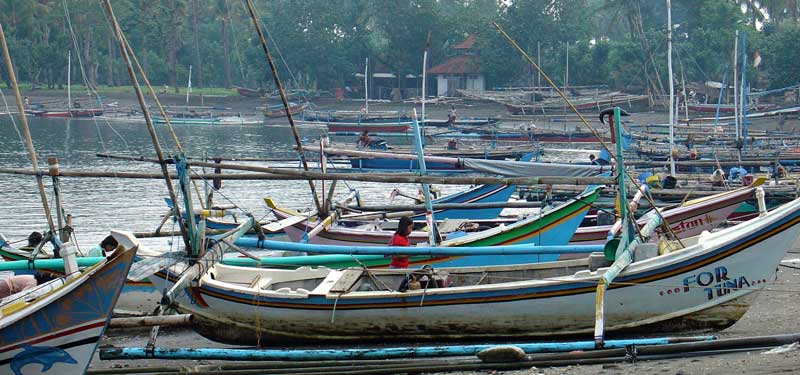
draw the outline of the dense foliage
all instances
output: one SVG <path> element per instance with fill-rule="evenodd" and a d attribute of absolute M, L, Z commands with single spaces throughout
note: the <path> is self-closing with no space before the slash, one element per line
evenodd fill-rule
<path fill-rule="evenodd" d="M 326 89 L 359 84 L 355 73 L 363 71 L 365 58 L 369 57 L 371 68 L 391 72 L 401 77 L 421 72 L 422 54 L 429 31 L 431 64 L 442 62 L 453 52 L 450 48 L 472 33 L 489 86 L 528 85 L 537 83 L 535 74 L 490 23 L 496 20 L 535 60 L 539 48 L 543 68 L 559 84 L 566 78 L 566 55 L 569 51 L 569 84 L 574 85 L 602 84 L 631 91 L 663 93 L 666 79 L 666 2 L 651 0 L 299 0 L 254 0 L 283 79 L 298 87 Z M 194 86 L 225 86 L 270 87 L 269 71 L 242 0 L 114 0 L 115 13 L 152 83 L 174 86 L 185 84 L 191 64 Z M 780 87 L 800 81 L 798 41 L 798 1 L 702 0 L 673 0 L 675 68 L 678 75 L 682 70 L 689 81 L 722 80 L 726 65 L 732 63 L 734 31 L 747 33 L 749 61 L 757 50 L 764 61 L 758 69 L 749 67 L 756 86 Z M 72 49 L 73 65 L 84 68 L 73 70 L 73 83 L 85 80 L 93 85 L 120 85 L 129 82 L 106 18 L 98 0 L 0 0 L 0 22 L 5 30 L 21 81 L 54 87 L 66 81 L 67 51 Z"/>

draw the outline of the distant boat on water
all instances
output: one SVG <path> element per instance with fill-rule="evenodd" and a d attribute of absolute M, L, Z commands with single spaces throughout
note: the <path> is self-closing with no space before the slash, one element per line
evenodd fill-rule
<path fill-rule="evenodd" d="M 275 118 L 282 117 L 286 116 L 286 111 L 282 103 L 274 105 L 267 106 L 263 112 L 264 116 L 270 118 Z M 304 111 L 307 106 L 306 105 L 294 102 L 289 102 L 289 112 L 293 115 L 299 114 Z"/>
<path fill-rule="evenodd" d="M 37 117 L 69 118 L 88 118 L 103 115 L 103 110 L 98 108 L 91 108 L 89 109 L 82 109 L 60 110 L 36 110 L 26 111 L 27 113 L 32 114 Z"/>
<path fill-rule="evenodd" d="M 237 91 L 238 92 L 240 96 L 247 97 L 262 97 L 266 96 L 266 91 L 262 89 L 257 89 L 259 90 L 240 87 L 236 87 Z"/>

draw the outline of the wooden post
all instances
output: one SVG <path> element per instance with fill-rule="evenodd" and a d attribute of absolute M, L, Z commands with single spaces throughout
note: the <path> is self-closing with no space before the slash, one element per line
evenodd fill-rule
<path fill-rule="evenodd" d="M 220 190 L 222 186 L 222 180 L 218 178 L 214 178 L 212 181 L 213 190 L 208 193 L 206 203 L 207 201 L 206 205 L 210 210 L 213 206 L 213 195 L 215 190 Z M 221 174 L 221 168 L 218 166 L 214 166 L 214 174 Z M 215 165 L 219 165 L 223 159 L 218 157 L 213 159 Z"/>
<path fill-rule="evenodd" d="M 37 172 L 36 179 L 39 192 L 42 202 L 49 228 L 52 233 L 56 232 L 55 226 L 53 221 L 43 183 L 42 176 L 38 174 L 38 168 L 36 154 L 32 141 L 29 128 L 25 114 L 25 110 L 20 93 L 14 70 L 3 29 L 0 23 L 0 44 L 2 47 L 2 51 L 6 66 L 15 96 L 17 106 L 19 113 L 26 145 L 34 172 Z"/>
<path fill-rule="evenodd" d="M 56 208 L 55 206 L 58 225 L 58 230 L 61 242 L 65 242 L 68 240 L 68 236 L 65 237 L 63 211 L 60 192 L 60 183 L 58 175 L 59 166 L 58 165 L 58 161 L 56 157 L 48 157 L 49 173 L 52 179 Z"/>

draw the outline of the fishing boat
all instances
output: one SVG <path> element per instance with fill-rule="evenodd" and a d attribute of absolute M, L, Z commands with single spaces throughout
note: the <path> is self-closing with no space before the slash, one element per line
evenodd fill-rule
<path fill-rule="evenodd" d="M 578 196 L 551 209 L 544 209 L 540 213 L 507 225 L 493 228 L 444 241 L 440 246 L 490 246 L 516 244 L 559 245 L 567 244 L 600 192 L 601 187 L 590 187 Z M 390 231 L 362 229 L 334 226 L 314 231 L 319 223 L 311 223 L 306 220 L 295 220 L 294 224 L 283 229 L 292 241 L 316 244 L 348 246 L 383 246 L 388 243 L 394 233 Z M 408 236 L 412 246 L 429 240 L 429 233 L 422 231 L 414 231 Z M 465 257 L 458 260 L 473 265 L 496 264 L 500 259 L 484 259 Z M 291 217 L 303 217 L 289 210 L 271 207 L 277 218 L 282 220 Z M 521 260 L 531 261 L 538 258 L 512 258 L 507 261 L 517 263 Z M 318 233 L 312 237 L 305 234 L 312 232 Z M 445 258 L 436 262 L 451 261 Z"/>
<path fill-rule="evenodd" d="M 487 133 L 481 134 L 479 138 L 483 140 L 504 141 L 532 142 L 551 143 L 595 143 L 599 142 L 597 137 L 593 134 L 589 132 L 567 131 L 566 132 L 555 130 L 546 130 L 542 129 L 528 132 L 507 132 Z M 602 140 L 606 142 L 611 140 L 605 136 Z"/>
<path fill-rule="evenodd" d="M 236 89 L 239 95 L 245 97 L 264 97 L 266 94 L 265 90 L 261 89 L 255 90 L 257 89 L 253 89 L 241 87 L 236 87 Z"/>
<path fill-rule="evenodd" d="M 402 133 L 408 131 L 412 125 L 411 121 L 379 122 L 346 122 L 342 121 L 330 122 L 311 122 L 303 121 L 302 124 L 322 124 L 326 126 L 329 132 L 362 132 L 366 131 L 370 133 Z"/>
<path fill-rule="evenodd" d="M 0 372 L 10 374 L 48 373 L 59 374 L 84 374 L 87 369 L 102 335 L 106 328 L 137 249 L 131 236 L 117 241 L 130 247 L 121 246 L 110 256 L 87 268 L 46 282 L 0 300 Z"/>
<path fill-rule="evenodd" d="M 441 127 L 456 126 L 463 126 L 468 127 L 477 126 L 477 127 L 495 124 L 500 120 L 498 118 L 488 117 L 484 118 L 476 117 L 458 117 L 453 121 L 446 119 L 436 119 L 426 118 L 424 122 L 425 126 Z"/>
<path fill-rule="evenodd" d="M 269 118 L 284 117 L 286 116 L 286 112 L 284 106 L 281 104 L 278 104 L 267 106 L 263 112 L 264 116 Z M 289 102 L 289 114 L 295 115 L 304 111 L 307 106 L 303 104 L 293 102 Z"/>
<path fill-rule="evenodd" d="M 367 270 L 363 268 L 334 269 L 302 267 L 294 270 L 248 269 L 218 264 L 212 267 L 173 304 L 179 311 L 193 314 L 195 331 L 210 339 L 231 344 L 273 346 L 289 343 L 352 342 L 402 340 L 444 340 L 591 335 L 596 325 L 596 287 L 610 270 L 608 261 L 599 252 L 586 258 L 526 265 L 408 270 Z M 800 203 L 799 199 L 740 225 L 682 240 L 684 247 L 660 255 L 655 244 L 633 244 L 633 261 L 619 273 L 604 295 L 604 327 L 606 332 L 667 332 L 726 328 L 736 322 L 748 309 L 760 290 L 775 280 L 777 265 L 800 234 Z M 413 287 L 401 288 L 407 274 L 417 275 Z"/>
<path fill-rule="evenodd" d="M 763 183 L 763 178 L 752 185 L 754 186 L 745 187 L 681 203 L 675 207 L 664 209 L 661 214 L 672 230 L 680 238 L 694 236 L 706 231 L 712 230 L 725 223 L 726 219 L 736 211 L 746 201 L 752 199 L 756 187 Z M 571 244 L 596 244 L 605 242 L 612 225 L 599 225 L 578 228 L 571 240 Z M 640 219 L 637 224 L 642 227 L 646 224 L 646 220 Z"/>
<path fill-rule="evenodd" d="M 256 124 L 260 123 L 260 120 L 253 118 L 248 118 L 237 115 L 219 115 L 187 113 L 169 114 L 169 122 L 174 125 L 176 124 L 189 125 L 233 125 Z M 167 120 L 163 117 L 154 115 L 151 117 L 154 123 L 159 124 L 165 124 Z"/>
<path fill-rule="evenodd" d="M 716 113 L 717 109 L 721 113 L 734 113 L 736 108 L 734 105 L 730 104 L 704 104 L 697 103 L 693 104 L 688 104 L 687 107 L 689 111 L 697 112 L 702 113 Z M 747 106 L 747 111 L 763 111 L 768 110 L 775 107 L 775 105 L 769 104 L 751 104 Z"/>
<path fill-rule="evenodd" d="M 479 185 L 470 189 L 433 200 L 433 204 L 458 203 L 495 203 L 506 202 L 516 190 L 516 185 Z M 432 211 L 436 218 L 441 220 L 448 219 L 466 219 L 473 220 L 496 219 L 500 214 L 503 208 L 484 208 L 482 209 L 441 209 Z M 424 212 L 418 211 L 412 214 L 412 219 L 419 221 L 424 219 Z M 343 218 L 347 218 L 346 214 Z"/>
<path fill-rule="evenodd" d="M 80 108 L 80 102 L 88 100 L 86 99 L 78 99 L 73 102 L 71 94 L 71 49 L 68 52 L 67 79 L 67 94 L 66 109 L 50 110 L 43 108 L 39 105 L 37 109 L 26 111 L 26 113 L 30 113 L 37 117 L 60 118 L 88 118 L 96 116 L 100 116 L 104 113 L 102 108 Z"/>
<path fill-rule="evenodd" d="M 134 315 L 151 313 L 161 296 L 159 292 L 153 288 L 152 283 L 148 280 L 133 281 L 131 280 L 125 280 L 120 296 L 114 308 L 116 313 L 123 315 Z M 2 260 L 7 262 L 20 261 L 32 262 L 46 260 L 53 260 L 54 256 L 51 252 L 43 250 L 35 254 L 28 250 L 17 248 L 4 241 L 0 241 L 0 256 Z M 164 255 L 161 253 L 146 249 L 138 249 L 136 260 L 151 258 L 155 258 Z M 85 257 L 85 254 L 77 253 L 79 260 Z"/>
<path fill-rule="evenodd" d="M 465 159 L 487 159 L 498 160 L 511 159 L 523 161 L 529 161 L 541 151 L 541 147 L 531 146 L 524 147 L 500 146 L 492 148 L 482 148 L 459 145 L 455 144 L 452 148 L 429 146 L 425 149 L 426 169 L 440 172 L 470 172 L 457 161 Z M 324 152 L 329 159 L 345 159 L 349 161 L 351 169 L 367 171 L 378 170 L 409 171 L 419 171 L 419 164 L 413 151 L 403 146 L 388 145 L 384 142 L 379 142 L 375 149 L 370 145 L 367 150 L 363 150 L 347 148 L 340 145 L 336 147 L 324 147 Z M 437 159 L 441 156 L 446 158 Z"/>
<path fill-rule="evenodd" d="M 622 94 L 618 92 L 612 92 L 597 97 L 579 98 L 574 101 L 574 107 L 580 111 L 599 111 L 604 108 L 618 104 L 625 103 L 632 104 L 630 103 L 646 100 L 650 97 L 646 95 L 632 95 Z M 513 115 L 540 114 L 555 111 L 565 111 L 569 109 L 560 99 L 549 101 L 545 101 L 535 104 L 503 103 L 507 111 Z"/>
<path fill-rule="evenodd" d="M 96 116 L 100 116 L 104 113 L 103 109 L 95 108 L 91 108 L 87 109 L 81 109 L 59 110 L 50 110 L 28 111 L 37 117 L 60 118 L 88 118 Z"/>
<path fill-rule="evenodd" d="M 333 122 L 360 123 L 365 123 L 369 122 L 373 123 L 386 122 L 407 122 L 412 120 L 412 116 L 408 112 L 396 111 L 345 111 L 341 110 L 329 111 L 319 110 L 315 111 L 307 110 L 302 113 L 302 121 L 313 121 L 326 123 Z"/>

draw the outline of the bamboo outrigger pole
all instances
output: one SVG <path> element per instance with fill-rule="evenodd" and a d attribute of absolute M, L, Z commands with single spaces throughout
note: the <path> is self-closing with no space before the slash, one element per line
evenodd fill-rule
<path fill-rule="evenodd" d="M 175 204 L 174 209 L 177 218 L 181 218 L 180 208 L 177 204 L 177 197 L 163 153 L 147 106 L 131 63 L 129 51 L 121 29 L 115 17 L 109 0 L 103 0 L 114 34 L 119 44 L 132 84 L 143 113 L 148 131 L 151 137 L 158 159 L 159 164 L 167 187 L 170 198 Z M 191 243 L 185 226 L 181 223 L 180 228 L 184 243 L 187 248 L 187 252 L 191 251 Z"/>
<path fill-rule="evenodd" d="M 283 89 L 275 66 L 258 22 L 251 0 L 245 0 L 248 10 L 259 38 L 259 40 L 263 49 L 278 91 L 293 134 L 304 170 L 308 171 L 309 169 L 302 144 L 290 111 L 289 105 Z M 322 217 L 326 213 L 317 196 L 314 181 L 310 178 L 308 181 L 315 205 Z"/>
<path fill-rule="evenodd" d="M 26 145 L 34 172 L 39 172 L 36 154 L 33 144 L 29 128 L 25 114 L 25 110 L 19 89 L 3 29 L 0 23 L 0 43 L 2 46 L 2 51 L 6 66 L 15 96 L 16 102 L 20 116 L 22 126 Z M 55 234 L 56 230 L 48 202 L 43 183 L 43 177 L 37 173 L 36 180 L 40 196 L 51 233 Z"/>

